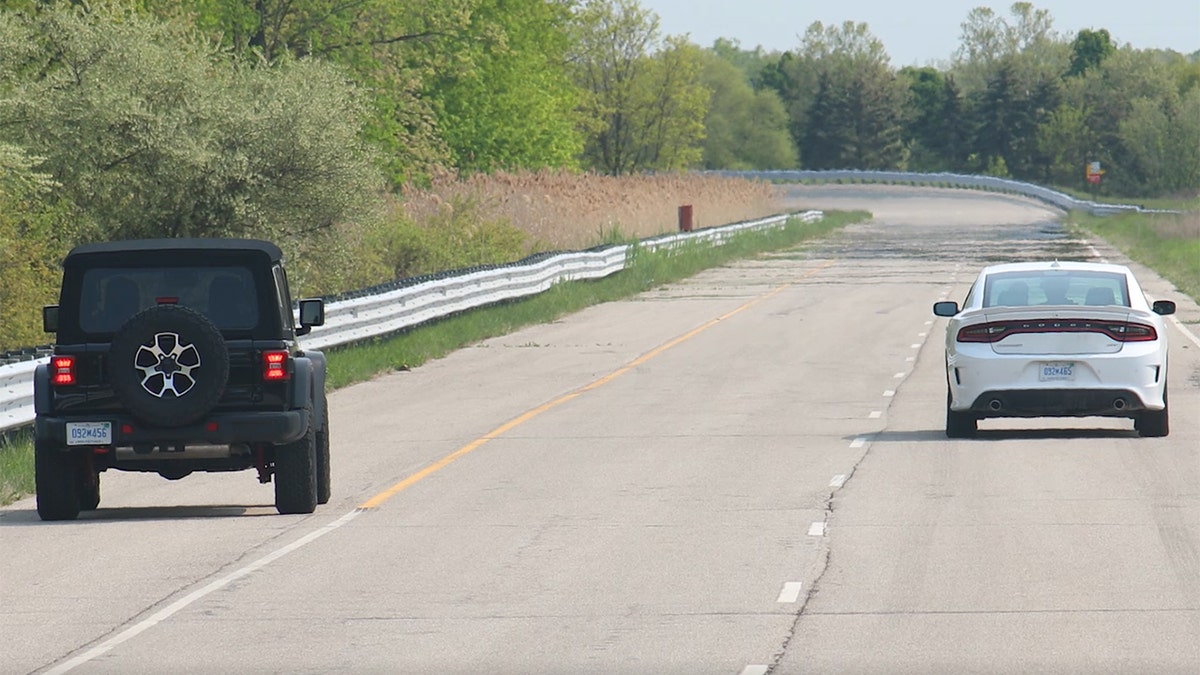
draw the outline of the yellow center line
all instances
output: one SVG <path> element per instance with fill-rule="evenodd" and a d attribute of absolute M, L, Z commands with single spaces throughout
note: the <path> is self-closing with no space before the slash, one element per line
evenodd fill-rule
<path fill-rule="evenodd" d="M 359 506 L 360 510 L 376 509 L 392 497 L 505 433 L 585 393 L 600 387 L 610 382 L 663 353 L 726 320 L 794 286 L 793 282 L 772 289 L 748 301 L 742 305 L 710 321 L 653 349 L 614 371 L 582 387 L 543 404 L 516 417 L 377 494 Z M 800 280 L 806 279 L 832 266 L 836 261 L 830 261 L 800 276 Z"/>

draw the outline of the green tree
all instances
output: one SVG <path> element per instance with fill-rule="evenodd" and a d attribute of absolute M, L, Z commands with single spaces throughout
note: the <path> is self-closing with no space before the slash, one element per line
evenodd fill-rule
<path fill-rule="evenodd" d="M 1107 29 L 1094 30 L 1084 29 L 1079 31 L 1071 45 L 1071 61 L 1066 76 L 1078 76 L 1092 68 L 1099 66 L 1102 61 L 1116 51 L 1116 47 Z"/>
<path fill-rule="evenodd" d="M 363 133 L 380 151 L 378 155 L 391 182 L 397 184 L 441 170 L 450 162 L 450 151 L 438 129 L 438 116 L 423 86 L 436 73 L 457 72 L 471 64 L 463 49 L 473 10 L 482 0 L 411 0 L 403 3 L 389 0 L 143 0 L 161 16 L 173 16 L 182 10 L 194 16 L 197 27 L 207 34 L 219 36 L 223 45 L 252 61 L 273 64 L 282 59 L 322 58 L 345 67 L 359 86 L 370 93 L 369 117 Z"/>
<path fill-rule="evenodd" d="M 53 195 L 55 185 L 49 176 L 37 170 L 37 162 L 18 147 L 0 141 L 0 317 L 0 351 L 47 342 L 47 336 L 41 329 L 39 307 L 55 302 L 54 291 L 60 271 L 59 261 L 69 247 L 70 235 L 76 222 L 68 206 L 57 202 Z M 4 31 L 0 27 L 0 41 Z"/>
<path fill-rule="evenodd" d="M 756 91 L 761 89 L 764 85 L 763 74 L 773 63 L 777 62 L 779 55 L 766 52 L 761 45 L 751 50 L 742 49 L 739 40 L 727 38 L 717 38 L 713 44 L 710 50 L 724 61 L 738 68 L 751 87 Z"/>
<path fill-rule="evenodd" d="M 1146 193 L 1164 193 L 1182 190 L 1195 190 L 1200 184 L 1200 92 L 1193 91 L 1177 102 L 1141 98 L 1133 101 L 1129 115 L 1121 121 L 1119 132 L 1127 156 L 1121 166 Z"/>
<path fill-rule="evenodd" d="M 1133 112 L 1134 100 L 1158 101 L 1165 111 L 1179 103 L 1178 84 L 1169 62 L 1158 53 L 1125 47 L 1119 49 L 1095 68 L 1090 69 L 1081 76 L 1067 79 L 1064 88 L 1064 102 L 1087 113 L 1087 126 L 1091 131 L 1093 144 L 1088 157 L 1105 165 L 1104 190 L 1118 194 L 1145 195 L 1148 188 L 1142 175 L 1129 164 L 1130 158 L 1141 151 L 1128 146 L 1130 135 L 1121 131 L 1121 125 Z"/>
<path fill-rule="evenodd" d="M 1037 144 L 1040 152 L 1048 158 L 1048 182 L 1058 185 L 1086 188 L 1085 166 L 1096 146 L 1094 136 L 1087 123 L 1088 112 L 1069 104 L 1063 104 L 1048 117 L 1037 129 Z"/>
<path fill-rule="evenodd" d="M 1041 80 L 1031 86 L 1021 83 L 1015 64 L 1006 59 L 1000 63 L 995 74 L 989 81 L 986 89 L 974 98 L 976 126 L 974 150 L 983 167 L 988 165 L 998 158 L 1003 159 L 1007 171 L 1014 177 L 1025 180 L 1044 180 L 1049 172 L 1050 160 L 1040 151 L 1037 141 L 1037 127 L 1048 119 L 1059 105 L 1060 95 L 1057 86 L 1057 78 Z"/>
<path fill-rule="evenodd" d="M 639 6 L 636 0 L 590 0 L 577 11 L 575 51 L 571 56 L 575 77 L 583 92 L 583 120 L 589 133 L 583 155 L 585 167 L 616 175 L 651 169 L 679 169 L 698 164 L 702 156 L 703 124 L 710 96 L 700 81 L 700 50 L 679 37 L 660 40 L 657 16 Z"/>
<path fill-rule="evenodd" d="M 1009 17 L 1001 16 L 988 7 L 976 7 L 969 12 L 961 27 L 960 45 L 954 56 L 952 70 L 960 86 L 969 96 L 984 89 L 1003 63 L 1010 71 L 1009 76 L 1022 83 L 1031 83 L 1040 79 L 1059 76 L 1069 67 L 1070 49 L 1066 41 L 1053 28 L 1053 18 L 1047 10 L 1035 9 L 1031 2 L 1016 2 L 1009 7 Z"/>
<path fill-rule="evenodd" d="M 426 97 L 436 103 L 440 130 L 451 152 L 453 165 L 460 170 L 475 171 L 523 168 L 572 167 L 583 148 L 583 138 L 575 115 L 580 101 L 579 91 L 565 67 L 569 46 L 570 5 L 561 0 L 478 0 L 464 35 L 453 40 L 465 56 L 460 68 L 430 77 L 424 86 Z"/>
<path fill-rule="evenodd" d="M 777 169 L 790 168 L 796 166 L 796 153 L 787 129 L 787 115 L 776 93 L 770 89 L 755 91 L 747 80 L 747 71 L 739 68 L 716 53 L 705 54 L 702 82 L 712 93 L 711 104 L 705 119 L 704 166 L 710 169 Z"/>
<path fill-rule="evenodd" d="M 0 108 L 0 135 L 44 159 L 42 170 L 61 186 L 57 191 L 99 228 L 87 237 L 118 238 L 165 236 L 257 235 L 280 239 L 310 236 L 361 216 L 375 193 L 378 174 L 358 138 L 364 113 L 360 95 L 333 65 L 314 60 L 284 60 L 271 67 L 251 66 L 169 24 L 120 10 L 52 9 L 22 20 L 23 39 L 34 47 L 28 69 L 41 75 L 12 90 Z"/>
<path fill-rule="evenodd" d="M 909 92 L 903 137 L 909 152 L 908 168 L 919 171 L 946 170 L 950 163 L 941 151 L 946 135 L 946 121 L 943 116 L 946 110 L 947 78 L 937 68 L 927 67 L 918 68 L 906 67 L 900 70 L 899 74 L 907 83 Z"/>
<path fill-rule="evenodd" d="M 788 76 L 796 96 L 789 104 L 793 134 L 802 141 L 800 151 L 805 167 L 879 169 L 900 167 L 904 160 L 902 133 L 906 88 L 891 69 L 886 51 L 864 23 L 845 22 L 839 26 L 827 26 L 815 21 L 804 34 L 798 58 L 793 60 Z"/>
<path fill-rule="evenodd" d="M 842 168 L 862 168 L 851 165 L 854 141 L 852 124 L 840 115 L 852 105 L 846 89 L 838 84 L 830 72 L 819 72 L 818 77 L 818 87 L 808 111 L 810 122 L 806 127 L 802 145 L 805 155 L 805 168 L 819 170 Z"/>
<path fill-rule="evenodd" d="M 965 101 L 952 75 L 948 75 L 944 78 L 942 101 L 942 135 L 936 139 L 935 149 L 945 163 L 945 168 L 952 171 L 962 171 L 966 169 L 970 146 L 971 127 Z"/>

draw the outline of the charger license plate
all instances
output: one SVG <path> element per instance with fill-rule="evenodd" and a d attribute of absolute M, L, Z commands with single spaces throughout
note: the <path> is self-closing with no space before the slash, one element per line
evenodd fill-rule
<path fill-rule="evenodd" d="M 1039 381 L 1074 381 L 1074 369 L 1075 363 L 1071 362 L 1062 362 L 1058 363 L 1041 363 Z"/>
<path fill-rule="evenodd" d="M 67 446 L 111 445 L 113 441 L 112 422 L 68 422 L 66 426 Z"/>

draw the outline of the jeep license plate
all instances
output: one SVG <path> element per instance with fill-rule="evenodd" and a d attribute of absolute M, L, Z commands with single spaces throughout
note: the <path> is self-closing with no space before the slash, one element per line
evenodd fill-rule
<path fill-rule="evenodd" d="M 111 445 L 113 441 L 112 422 L 68 422 L 66 426 L 67 446 Z"/>
<path fill-rule="evenodd" d="M 1073 370 L 1075 363 L 1071 362 L 1063 363 L 1045 363 L 1041 364 L 1039 381 L 1072 381 L 1075 379 Z"/>

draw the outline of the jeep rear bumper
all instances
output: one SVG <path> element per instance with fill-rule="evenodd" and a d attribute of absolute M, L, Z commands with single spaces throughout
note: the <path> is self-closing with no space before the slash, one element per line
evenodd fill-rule
<path fill-rule="evenodd" d="M 279 444 L 292 442 L 302 437 L 311 422 L 308 411 L 303 409 L 288 411 L 265 411 L 212 413 L 198 423 L 176 427 L 155 427 L 146 425 L 128 415 L 99 414 L 64 417 L 39 415 L 35 422 L 35 432 L 38 438 L 63 449 L 67 449 L 67 424 L 71 422 L 112 422 L 113 443 L 97 447 L 125 447 L 187 444 L 218 445 L 264 443 Z"/>

